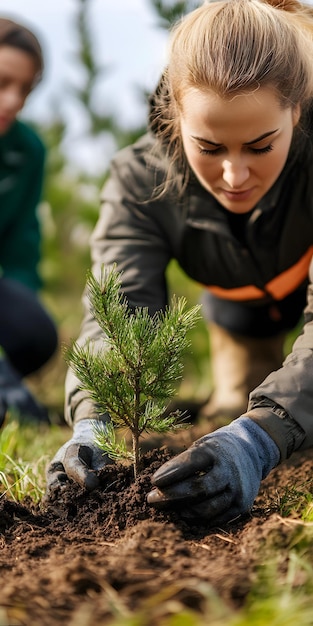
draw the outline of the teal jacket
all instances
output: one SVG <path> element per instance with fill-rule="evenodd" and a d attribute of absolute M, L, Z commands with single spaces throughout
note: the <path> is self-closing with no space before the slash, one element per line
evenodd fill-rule
<path fill-rule="evenodd" d="M 40 257 L 40 245 L 41 237 L 37 209 L 42 190 L 45 150 L 41 140 L 32 129 L 20 121 L 16 121 L 7 133 L 0 137 L 0 274 L 4 277 L 16 280 L 35 290 L 39 288 L 41 283 L 38 271 L 38 265 Z"/>

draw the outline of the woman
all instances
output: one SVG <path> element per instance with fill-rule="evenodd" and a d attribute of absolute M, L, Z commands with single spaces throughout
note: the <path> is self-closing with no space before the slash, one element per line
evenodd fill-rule
<path fill-rule="evenodd" d="M 122 287 L 131 307 L 148 306 L 152 314 L 166 305 L 165 269 L 174 257 L 187 274 L 205 287 L 205 309 L 211 325 L 213 366 L 217 375 L 215 392 L 206 412 L 242 415 L 237 420 L 194 443 L 192 447 L 159 469 L 153 479 L 156 486 L 147 499 L 155 506 L 178 506 L 184 515 L 199 516 L 212 523 L 227 521 L 250 509 L 262 480 L 275 465 L 297 449 L 313 445 L 313 421 L 312 294 L 309 301 L 305 334 L 295 344 L 292 355 L 282 364 L 283 337 L 298 321 L 305 305 L 308 273 L 313 251 L 312 134 L 310 121 L 313 96 L 313 11 L 295 1 L 225 0 L 203 5 L 179 22 L 172 35 L 168 67 L 151 102 L 150 133 L 113 160 L 110 180 L 104 189 L 102 211 L 92 239 L 94 272 L 115 262 L 122 273 Z M 49 469 L 48 480 L 50 487 L 70 478 L 92 489 L 97 483 L 95 472 L 106 460 L 100 459 L 93 442 L 92 424 L 97 413 L 70 371 L 67 380 L 67 419 L 74 424 L 74 437 L 58 452 Z M 104 340 L 87 306 L 80 340 Z M 248 393 L 255 387 L 249 406 L 246 413 Z"/>
<path fill-rule="evenodd" d="M 0 19 L 0 201 L 1 205 L 0 220 L 0 266 L 1 270 L 0 287 L 0 344 L 3 355 L 0 361 L 0 424 L 3 420 L 8 407 L 24 417 L 47 421 L 47 411 L 40 406 L 21 382 L 22 378 L 40 369 L 54 353 L 57 345 L 57 334 L 54 324 L 38 300 L 38 290 L 41 284 L 38 268 L 41 238 L 37 212 L 42 187 L 44 164 L 44 147 L 37 134 L 29 127 L 17 119 L 28 95 L 41 79 L 43 68 L 42 52 L 38 40 L 27 28 L 7 19 Z"/>

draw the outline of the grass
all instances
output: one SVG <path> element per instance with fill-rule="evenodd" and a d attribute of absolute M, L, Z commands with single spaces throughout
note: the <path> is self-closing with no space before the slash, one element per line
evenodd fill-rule
<path fill-rule="evenodd" d="M 308 479 L 308 480 L 298 485 L 292 485 L 286 488 L 279 501 L 279 506 L 280 514 L 284 517 L 298 518 L 306 522 L 313 522 L 313 479 Z"/>
<path fill-rule="evenodd" d="M 22 424 L 12 415 L 6 423 L 1 432 L 0 445 L 0 498 L 4 495 L 10 499 L 21 503 L 27 496 L 37 503 L 42 499 L 45 489 L 45 472 L 46 466 L 51 456 L 51 450 L 57 450 L 69 437 L 70 429 L 54 426 L 50 427 L 43 425 L 39 427 L 29 424 Z"/>

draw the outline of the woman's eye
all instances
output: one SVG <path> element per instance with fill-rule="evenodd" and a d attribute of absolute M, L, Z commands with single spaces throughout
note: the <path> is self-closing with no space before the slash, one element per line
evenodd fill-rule
<path fill-rule="evenodd" d="M 222 149 L 221 147 L 216 148 L 212 150 L 213 149 L 204 148 L 200 146 L 198 147 L 200 154 L 207 155 L 219 155 Z"/>
<path fill-rule="evenodd" d="M 213 149 L 205 148 L 201 146 L 198 146 L 198 151 L 199 149 L 200 154 L 205 155 L 216 156 L 220 154 L 223 150 L 223 146 L 218 147 Z M 253 153 L 253 154 L 260 155 L 265 154 L 273 150 L 273 146 L 274 145 L 270 144 L 266 146 L 261 148 L 257 148 L 249 147 L 249 151 Z"/>
<path fill-rule="evenodd" d="M 273 150 L 273 146 L 271 143 L 263 148 L 250 148 L 251 151 L 255 154 L 264 154 L 269 152 Z"/>

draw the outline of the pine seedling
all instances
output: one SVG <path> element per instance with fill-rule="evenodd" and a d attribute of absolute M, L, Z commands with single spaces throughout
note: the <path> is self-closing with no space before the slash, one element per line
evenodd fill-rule
<path fill-rule="evenodd" d="M 165 311 L 150 316 L 147 308 L 136 308 L 133 312 L 129 309 L 126 298 L 120 293 L 121 278 L 115 267 L 106 271 L 103 268 L 98 281 L 90 271 L 87 277 L 87 294 L 93 314 L 103 332 L 104 338 L 101 344 L 88 341 L 83 347 L 76 342 L 65 353 L 66 358 L 80 381 L 82 389 L 86 390 L 96 405 L 99 415 L 109 413 L 111 421 L 103 427 L 101 423 L 95 430 L 96 442 L 107 455 L 114 459 L 131 458 L 134 466 L 134 476 L 137 477 L 140 466 L 140 454 L 139 439 L 143 432 L 165 433 L 183 425 L 176 413 L 164 416 L 167 403 L 175 392 L 175 385 L 182 375 L 183 369 L 183 355 L 190 343 L 186 335 L 199 318 L 199 305 L 186 310 L 186 299 L 173 297 L 171 304 Z M 128 450 L 125 439 L 117 440 L 116 429 L 126 428 L 131 432 L 132 442 L 132 450 Z"/>

